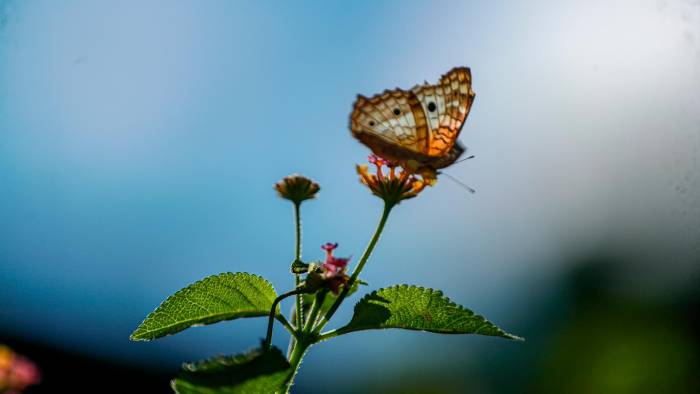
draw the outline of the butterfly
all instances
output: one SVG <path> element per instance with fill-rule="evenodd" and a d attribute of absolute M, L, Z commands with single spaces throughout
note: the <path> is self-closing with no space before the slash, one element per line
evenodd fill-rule
<path fill-rule="evenodd" d="M 353 136 L 372 150 L 375 154 L 434 180 L 439 170 L 453 164 L 466 150 L 457 140 L 476 95 L 471 88 L 472 81 L 470 68 L 456 67 L 441 77 L 439 82 L 434 85 L 426 84 L 418 85 L 409 90 L 399 89 L 387 90 L 370 98 L 359 95 L 355 101 L 350 119 L 350 126 Z"/>

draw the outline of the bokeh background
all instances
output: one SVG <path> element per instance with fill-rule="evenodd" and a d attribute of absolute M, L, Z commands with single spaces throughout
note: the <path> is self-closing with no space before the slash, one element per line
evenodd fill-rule
<path fill-rule="evenodd" d="M 291 172 L 302 172 L 322 184 L 321 198 L 304 206 L 304 257 L 320 258 L 322 242 L 340 242 L 339 255 L 360 255 L 380 214 L 381 204 L 359 184 L 353 166 L 364 161 L 368 150 L 351 138 L 347 123 L 355 96 L 435 80 L 455 65 L 471 66 L 477 99 L 460 139 L 476 157 L 446 171 L 478 190 L 473 196 L 448 179 L 396 209 L 364 276 L 369 290 L 402 282 L 433 287 L 528 341 L 521 343 L 491 338 L 390 331 L 356 333 L 315 347 L 307 357 L 294 390 L 299 393 L 622 393 L 697 392 L 700 388 L 700 293 L 700 4 L 697 0 L 495 1 L 359 1 L 355 2 L 211 1 L 0 1 L 0 340 L 39 363 L 45 382 L 29 392 L 95 392 L 103 384 L 133 392 L 136 381 L 152 392 L 168 392 L 168 379 L 183 362 L 252 348 L 263 335 L 265 319 L 248 319 L 194 329 L 150 343 L 130 343 L 127 336 L 162 299 L 199 278 L 225 271 L 250 271 L 270 279 L 280 291 L 293 286 L 288 268 L 293 252 L 292 207 L 275 196 L 271 184 Z M 351 302 L 336 315 L 338 326 L 351 316 Z M 284 348 L 287 339 L 279 329 L 274 342 Z"/>

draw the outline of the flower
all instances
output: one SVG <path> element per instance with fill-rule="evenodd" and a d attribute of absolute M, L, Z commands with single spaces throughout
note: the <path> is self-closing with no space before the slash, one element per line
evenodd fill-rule
<path fill-rule="evenodd" d="M 8 347 L 0 345 L 0 392 L 19 394 L 29 386 L 39 383 L 40 379 L 40 374 L 36 365 L 24 357 L 15 353 Z"/>
<path fill-rule="evenodd" d="M 373 154 L 368 157 L 368 162 L 377 168 L 374 174 L 370 173 L 368 165 L 357 165 L 357 171 L 360 176 L 360 181 L 367 186 L 373 194 L 381 198 L 388 204 L 394 205 L 403 200 L 415 197 L 428 185 L 432 186 L 435 183 L 436 179 L 425 176 L 420 177 L 408 168 L 384 159 Z M 383 173 L 385 165 L 388 169 L 388 174 Z"/>
<path fill-rule="evenodd" d="M 338 247 L 338 243 L 331 243 L 329 242 L 321 246 L 321 249 L 325 250 L 327 253 L 327 258 L 330 256 L 332 256 L 332 251 Z"/>
<path fill-rule="evenodd" d="M 320 186 L 315 182 L 310 179 L 298 174 L 293 174 L 284 178 L 275 184 L 274 188 L 282 198 L 288 199 L 296 204 L 299 204 L 306 200 L 315 198 L 316 195 L 320 189 Z"/>
<path fill-rule="evenodd" d="M 349 277 L 346 273 L 347 266 L 350 258 L 340 258 L 333 256 L 333 251 L 338 247 L 338 243 L 326 243 L 320 247 L 326 251 L 326 260 L 320 264 L 311 264 L 308 275 L 305 281 L 306 286 L 313 291 L 323 288 L 328 289 L 338 296 L 341 286 L 348 282 Z"/>
<path fill-rule="evenodd" d="M 345 271 L 348 264 L 349 258 L 338 258 L 332 257 L 322 264 L 322 266 L 326 273 L 328 277 L 342 275 Z"/>

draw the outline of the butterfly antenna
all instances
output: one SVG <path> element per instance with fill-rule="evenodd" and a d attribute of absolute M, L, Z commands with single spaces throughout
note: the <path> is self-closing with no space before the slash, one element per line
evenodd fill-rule
<path fill-rule="evenodd" d="M 453 181 L 457 184 L 465 189 L 472 194 L 473 194 L 477 191 L 456 178 L 444 172 L 440 172 L 440 174 L 445 176 Z"/>
<path fill-rule="evenodd" d="M 475 155 L 471 155 L 467 157 L 459 160 L 453 163 L 454 164 L 460 163 L 467 160 L 475 158 Z"/>

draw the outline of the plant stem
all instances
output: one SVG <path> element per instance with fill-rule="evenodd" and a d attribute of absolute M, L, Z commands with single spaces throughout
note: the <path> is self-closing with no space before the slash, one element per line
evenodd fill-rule
<path fill-rule="evenodd" d="M 327 292 L 318 292 L 304 328 L 293 345 L 291 353 L 289 356 L 290 372 L 283 384 L 285 392 L 288 393 L 292 385 L 304 355 L 311 345 L 322 340 L 328 339 L 338 335 L 337 330 L 330 331 L 319 337 L 316 333 L 320 331 L 327 323 L 333 315 L 349 292 L 349 290 L 354 284 L 372 252 L 378 241 L 394 204 L 385 203 L 383 213 L 375 231 L 365 251 L 360 259 L 349 280 L 336 300 L 320 321 L 318 325 L 314 326 L 315 321 L 321 308 Z"/>
<path fill-rule="evenodd" d="M 328 290 L 321 290 L 317 292 L 308 317 L 307 318 L 303 331 L 303 333 L 309 333 L 314 329 L 314 325 L 323 306 L 324 301 Z"/>
<path fill-rule="evenodd" d="M 301 257 L 301 220 L 300 209 L 301 203 L 294 203 L 295 221 L 295 232 L 296 236 L 295 249 L 295 259 L 300 261 Z"/>
<path fill-rule="evenodd" d="M 363 254 L 353 272 L 348 282 L 343 286 L 343 290 L 319 323 L 316 330 L 317 333 L 326 325 L 348 294 L 370 256 L 375 246 L 379 239 L 394 204 L 389 203 L 385 203 L 381 218 L 373 235 Z"/>
<path fill-rule="evenodd" d="M 286 354 L 288 359 L 289 358 L 294 347 L 295 346 L 297 337 L 301 334 L 301 331 L 297 329 L 296 324 L 296 306 L 297 305 L 293 304 L 290 309 L 289 314 L 293 320 L 293 324 L 291 327 L 293 334 L 290 338 L 288 345 Z"/>
<path fill-rule="evenodd" d="M 284 315 L 280 314 L 279 314 L 275 316 L 278 321 L 283 325 L 292 336 L 293 338 L 297 336 L 298 335 L 294 328 L 285 317 Z"/>
<path fill-rule="evenodd" d="M 341 334 L 340 330 L 335 329 L 331 330 L 324 333 L 319 334 L 316 338 L 315 342 L 318 343 L 337 336 Z"/>
<path fill-rule="evenodd" d="M 290 373 L 286 378 L 283 384 L 285 394 L 289 392 L 300 365 L 304 355 L 308 349 L 312 344 L 305 338 L 299 340 L 296 344 L 291 354 L 289 359 L 290 367 Z"/>
<path fill-rule="evenodd" d="M 269 316 L 267 332 L 266 338 L 263 346 L 266 350 L 270 349 L 275 316 L 277 311 L 277 307 L 280 301 L 290 296 L 301 293 L 301 289 L 294 289 L 277 297 L 273 302 L 270 312 Z"/>
<path fill-rule="evenodd" d="M 301 262 L 301 230 L 301 219 L 300 208 L 301 202 L 294 202 L 295 224 L 295 262 Z M 295 323 L 297 330 L 301 330 L 303 326 L 303 313 L 302 296 L 297 293 L 296 300 L 296 319 Z M 295 276 L 295 288 L 299 287 L 301 283 L 301 279 L 300 274 L 296 273 Z"/>

